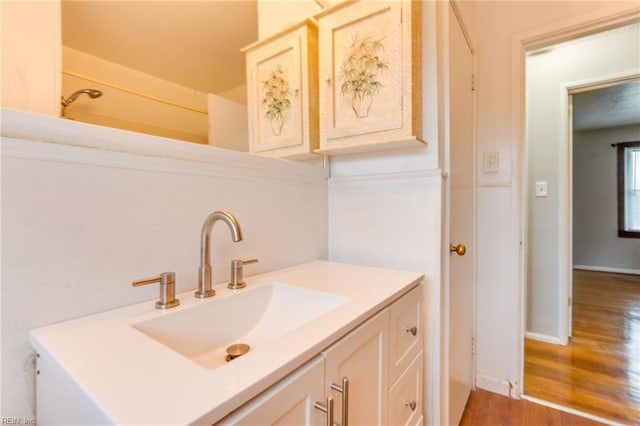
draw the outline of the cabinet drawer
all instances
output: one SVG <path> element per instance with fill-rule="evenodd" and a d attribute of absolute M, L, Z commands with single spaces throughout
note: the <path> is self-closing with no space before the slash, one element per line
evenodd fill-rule
<path fill-rule="evenodd" d="M 390 378 L 389 383 L 393 384 L 400 375 L 407 367 L 421 349 L 423 331 L 421 318 L 422 314 L 421 304 L 422 286 L 418 286 L 390 307 L 389 362 L 390 360 L 389 369 Z"/>
<path fill-rule="evenodd" d="M 422 351 L 411 363 L 391 389 L 389 393 L 389 425 L 410 425 L 419 424 L 419 420 L 422 416 L 422 385 L 423 381 L 422 368 Z"/>

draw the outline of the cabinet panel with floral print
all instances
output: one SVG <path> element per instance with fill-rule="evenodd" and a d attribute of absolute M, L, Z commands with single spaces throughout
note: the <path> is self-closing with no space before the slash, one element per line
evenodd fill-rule
<path fill-rule="evenodd" d="M 316 15 L 319 23 L 319 41 L 320 151 L 329 153 L 354 152 L 397 147 L 404 144 L 411 146 L 422 144 L 421 126 L 420 25 L 420 2 L 407 0 L 395 1 L 362 1 L 339 4 Z"/>
<path fill-rule="evenodd" d="M 247 76 L 250 152 L 272 157 L 298 159 L 309 157 L 318 146 L 317 89 L 317 29 L 314 21 L 308 20 L 297 25 L 290 27 L 274 36 L 245 48 L 247 65 Z"/>

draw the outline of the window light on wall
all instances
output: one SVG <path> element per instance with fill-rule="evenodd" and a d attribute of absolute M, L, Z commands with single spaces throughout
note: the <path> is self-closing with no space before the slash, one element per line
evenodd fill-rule
<path fill-rule="evenodd" d="M 615 144 L 617 148 L 618 180 L 618 236 L 624 238 L 640 238 L 640 141 L 634 141 Z"/>

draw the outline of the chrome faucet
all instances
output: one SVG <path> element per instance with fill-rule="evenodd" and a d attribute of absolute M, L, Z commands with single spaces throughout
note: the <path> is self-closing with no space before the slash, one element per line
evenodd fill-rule
<path fill-rule="evenodd" d="M 242 233 L 237 219 L 230 213 L 226 211 L 215 211 L 208 216 L 205 221 L 202 228 L 201 235 L 200 265 L 199 272 L 199 284 L 198 289 L 195 293 L 195 297 L 200 298 L 207 298 L 215 295 L 215 290 L 212 289 L 212 271 L 210 249 L 210 237 L 213 226 L 219 219 L 227 224 L 231 232 L 233 241 L 237 242 L 242 240 Z"/>

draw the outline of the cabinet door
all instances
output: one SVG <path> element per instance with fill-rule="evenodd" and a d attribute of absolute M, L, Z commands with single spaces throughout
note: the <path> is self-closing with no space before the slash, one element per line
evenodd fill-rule
<path fill-rule="evenodd" d="M 314 407 L 315 402 L 324 402 L 324 376 L 323 359 L 319 356 L 238 409 L 217 424 L 222 425 L 242 425 L 247 426 L 251 425 L 260 426 L 268 425 L 291 426 L 319 426 L 324 425 L 324 414 Z"/>
<path fill-rule="evenodd" d="M 316 108 L 317 96 L 317 28 L 313 22 L 307 21 L 273 37 L 246 48 L 247 76 L 247 92 L 250 152 L 275 157 L 286 157 L 307 154 L 317 147 L 317 117 L 310 114 L 310 105 Z"/>
<path fill-rule="evenodd" d="M 325 352 L 325 372 L 326 390 L 331 393 L 335 401 L 335 422 L 342 425 L 342 403 L 344 396 L 339 392 L 331 388 L 331 384 L 342 385 L 342 379 L 346 377 L 349 381 L 348 410 L 349 426 L 365 425 L 369 426 L 386 424 L 387 408 L 387 376 L 388 320 L 389 316 L 387 308 L 329 348 Z"/>
<path fill-rule="evenodd" d="M 365 1 L 344 3 L 317 15 L 319 22 L 320 152 L 352 152 L 380 148 L 384 144 L 416 143 L 416 139 L 421 137 L 417 124 L 421 116 L 419 101 L 421 88 L 419 76 L 420 61 L 418 47 L 411 42 L 420 35 L 419 18 L 420 2 L 397 1 Z"/>

